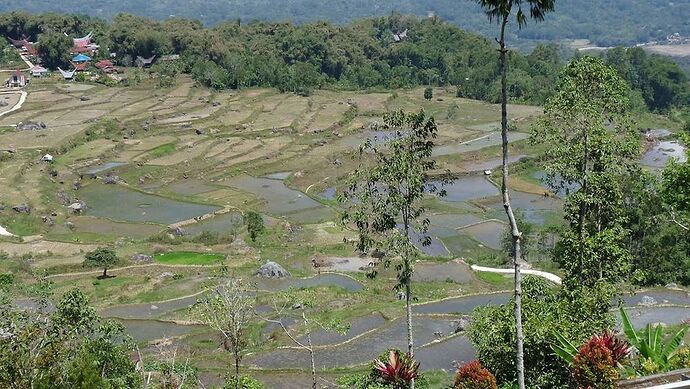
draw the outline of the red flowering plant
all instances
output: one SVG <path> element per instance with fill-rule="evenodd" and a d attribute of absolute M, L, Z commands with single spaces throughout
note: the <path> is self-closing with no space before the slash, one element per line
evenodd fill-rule
<path fill-rule="evenodd" d="M 578 388 L 579 389 L 616 389 L 616 383 L 620 377 L 617 367 L 617 362 L 614 358 L 610 342 L 610 338 L 596 335 L 583 345 L 573 359 L 572 373 Z M 616 358 L 624 358 L 623 351 L 616 344 Z"/>
<path fill-rule="evenodd" d="M 479 362 L 476 360 L 459 367 L 455 380 L 453 388 L 456 389 L 497 389 L 497 383 L 494 375 Z"/>
<path fill-rule="evenodd" d="M 417 378 L 419 374 L 419 363 L 414 361 L 412 357 L 406 353 L 402 354 L 400 350 L 389 350 L 388 359 L 381 358 L 374 360 L 374 370 L 384 382 L 398 388 L 407 388 L 412 380 Z"/>

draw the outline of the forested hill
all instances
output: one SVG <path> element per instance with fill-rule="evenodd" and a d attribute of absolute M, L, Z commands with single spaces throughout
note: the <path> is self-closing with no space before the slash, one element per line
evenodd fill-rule
<path fill-rule="evenodd" d="M 364 17 L 386 15 L 395 12 L 425 16 L 432 13 L 465 29 L 493 37 L 495 32 L 487 23 L 479 7 L 471 0 L 237 0 L 190 0 L 186 1 L 166 0 L 126 0 L 114 1 L 92 0 L 24 0 L 15 2 L 7 1 L 0 2 L 0 12 L 19 10 L 38 12 L 82 13 L 109 19 L 118 13 L 125 12 L 160 19 L 175 16 L 200 20 L 208 26 L 230 19 L 285 21 L 300 23 L 312 21 L 325 21 L 344 23 Z M 690 37 L 690 0 L 620 0 L 612 1 L 590 0 L 561 0 L 556 2 L 556 12 L 543 23 L 537 26 L 531 26 L 516 33 L 522 42 L 535 39 L 556 41 L 585 38 L 590 40 L 595 44 L 605 46 L 626 45 L 664 38 L 673 32 Z"/>

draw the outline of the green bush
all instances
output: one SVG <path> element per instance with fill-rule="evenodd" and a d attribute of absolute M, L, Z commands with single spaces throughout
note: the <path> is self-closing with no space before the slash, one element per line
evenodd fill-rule
<path fill-rule="evenodd" d="M 263 389 L 266 387 L 262 383 L 255 379 L 251 377 L 247 376 L 241 376 L 239 381 L 239 389 Z M 236 380 L 234 376 L 228 376 L 222 389 L 236 389 Z"/>

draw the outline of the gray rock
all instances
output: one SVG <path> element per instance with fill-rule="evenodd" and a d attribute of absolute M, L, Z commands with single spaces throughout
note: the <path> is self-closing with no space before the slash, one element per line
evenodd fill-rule
<path fill-rule="evenodd" d="M 464 316 L 452 323 L 453 331 L 453 333 L 457 333 L 461 332 L 466 331 L 471 324 L 471 318 L 468 316 Z"/>
<path fill-rule="evenodd" d="M 180 237 L 187 235 L 187 231 L 181 227 L 177 227 L 173 229 L 171 229 L 171 233 L 175 236 Z"/>
<path fill-rule="evenodd" d="M 47 225 L 53 227 L 55 223 L 53 218 L 48 216 L 43 216 L 42 219 L 43 222 L 47 224 Z"/>
<path fill-rule="evenodd" d="M 174 273 L 170 272 L 164 272 L 162 273 L 156 277 L 156 281 L 161 282 L 166 281 L 164 280 L 170 279 L 174 277 Z"/>
<path fill-rule="evenodd" d="M 0 107 L 3 107 L 8 106 L 8 102 L 4 101 L 5 100 L 0 100 Z"/>
<path fill-rule="evenodd" d="M 657 301 L 655 298 L 646 295 L 642 297 L 640 303 L 639 301 L 638 305 L 646 306 L 650 306 L 657 305 Z"/>
<path fill-rule="evenodd" d="M 130 257 L 133 262 L 142 263 L 148 263 L 152 262 L 153 258 L 152 256 L 140 253 L 136 253 Z"/>
<path fill-rule="evenodd" d="M 31 212 L 31 208 L 29 205 L 25 204 L 20 204 L 12 207 L 13 210 L 18 213 L 27 213 L 27 214 Z"/>
<path fill-rule="evenodd" d="M 115 175 L 107 175 L 109 176 L 105 176 L 102 180 L 104 184 L 117 184 L 120 180 L 119 176 Z"/>
<path fill-rule="evenodd" d="M 677 289 L 678 287 L 679 286 L 675 283 L 670 283 L 665 286 L 665 287 L 669 289 Z"/>
<path fill-rule="evenodd" d="M 277 263 L 272 261 L 268 261 L 260 267 L 256 274 L 259 276 L 266 278 L 276 278 L 280 279 L 283 278 L 290 277 L 290 273 L 280 265 Z"/>
<path fill-rule="evenodd" d="M 16 127 L 17 132 L 18 131 L 38 131 L 42 129 L 45 129 L 46 127 L 45 123 L 41 122 L 38 122 L 28 121 L 26 122 L 19 122 Z"/>
<path fill-rule="evenodd" d="M 81 96 L 80 99 L 80 101 L 88 101 L 92 99 L 88 96 Z"/>
<path fill-rule="evenodd" d="M 81 187 L 81 182 L 77 180 L 74 181 L 72 186 L 75 191 L 79 190 Z"/>
<path fill-rule="evenodd" d="M 73 230 L 75 229 L 75 225 L 72 222 L 68 221 L 64 224 L 69 230 Z"/>
<path fill-rule="evenodd" d="M 65 192 L 61 190 L 56 193 L 56 197 L 61 204 L 64 205 L 68 205 L 72 203 L 72 200 L 69 195 Z"/>

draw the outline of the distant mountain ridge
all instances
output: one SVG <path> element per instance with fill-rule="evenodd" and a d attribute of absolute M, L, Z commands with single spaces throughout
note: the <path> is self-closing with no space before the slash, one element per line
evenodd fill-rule
<path fill-rule="evenodd" d="M 108 19 L 121 12 L 125 12 L 160 19 L 174 16 L 201 20 L 205 25 L 214 25 L 223 21 L 239 19 L 243 21 L 259 20 L 288 21 L 302 23 L 320 20 L 341 23 L 364 17 L 388 15 L 392 12 L 424 16 L 432 14 L 454 23 L 464 29 L 481 33 L 486 36 L 494 36 L 495 28 L 488 25 L 485 17 L 473 0 L 283 0 L 125 0 L 113 1 L 91 0 L 24 0 L 19 2 L 0 2 L 0 12 L 22 10 L 34 13 L 43 12 L 79 13 Z M 666 36 L 676 33 L 690 38 L 690 0 L 620 0 L 612 1 L 590 0 L 560 0 L 556 2 L 557 11 L 538 26 L 531 25 L 519 32 L 513 28 L 511 39 L 560 41 L 566 39 L 588 39 L 595 45 L 605 46 L 628 45 L 655 40 L 665 40 Z"/>

